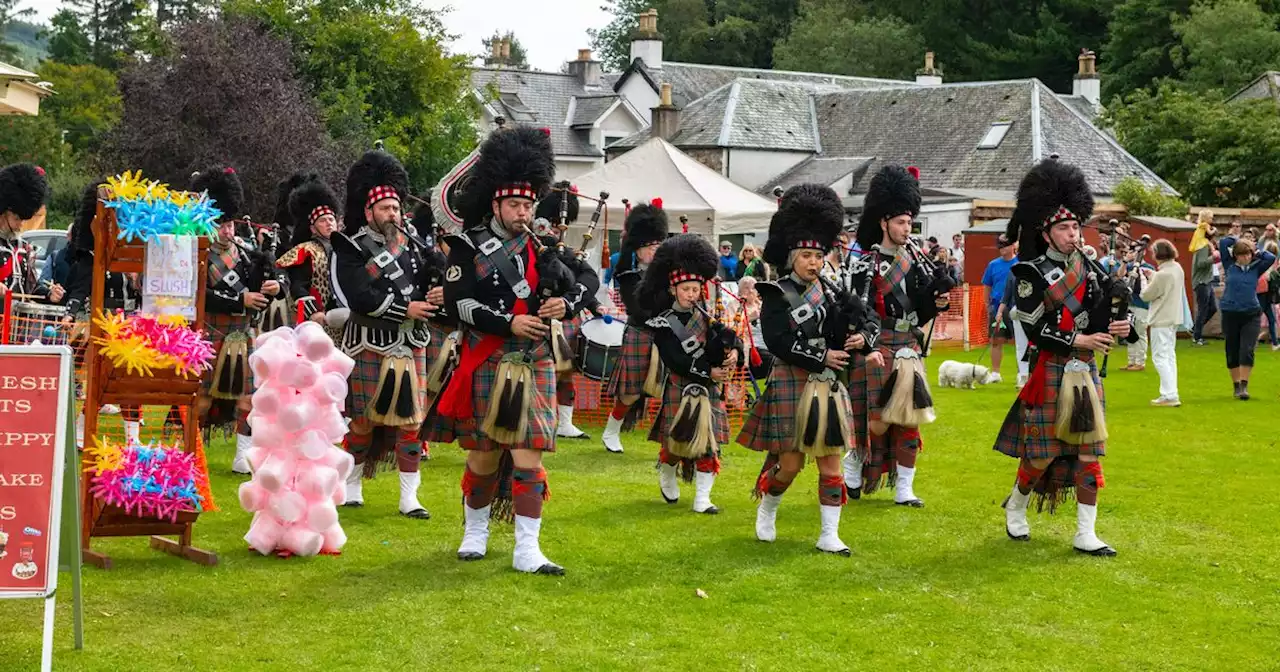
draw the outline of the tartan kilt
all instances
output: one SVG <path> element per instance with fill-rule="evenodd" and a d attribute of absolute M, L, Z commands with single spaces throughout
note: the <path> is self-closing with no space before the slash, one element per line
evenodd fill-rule
<path fill-rule="evenodd" d="M 618 360 L 608 387 L 609 394 L 615 399 L 626 397 L 643 395 L 644 382 L 648 372 L 653 341 L 651 333 L 645 329 L 634 325 L 628 322 L 623 335 L 623 339 Z"/>
<path fill-rule="evenodd" d="M 229 334 L 236 332 L 244 333 L 247 338 L 246 364 L 245 379 L 247 392 L 253 392 L 253 381 L 251 373 L 248 369 L 248 356 L 252 355 L 254 347 L 254 318 L 247 314 L 239 315 L 231 315 L 205 312 L 203 328 L 207 339 L 211 342 L 215 356 L 215 361 L 223 346 L 224 341 Z M 204 394 L 208 395 L 213 385 L 213 378 L 214 368 L 210 368 L 204 375 L 201 382 L 201 389 Z"/>
<path fill-rule="evenodd" d="M 349 378 L 349 391 L 346 404 L 347 417 L 354 419 L 364 417 L 366 407 L 372 403 L 376 395 L 382 364 L 387 355 L 367 348 L 353 356 L 355 365 Z M 412 348 L 412 353 L 419 389 L 418 397 L 415 403 L 420 407 L 425 407 L 428 403 L 426 388 L 426 348 Z"/>
<path fill-rule="evenodd" d="M 648 435 L 648 440 L 666 446 L 667 434 L 676 421 L 684 387 L 696 381 L 669 372 L 664 384 L 661 404 Z M 716 443 L 722 448 L 729 442 L 729 432 L 728 419 L 724 400 L 720 393 L 720 384 L 708 387 L 712 411 Z"/>
<path fill-rule="evenodd" d="M 805 369 L 788 364 L 780 359 L 776 359 L 762 395 L 753 406 L 736 440 L 741 445 L 752 450 L 774 453 L 796 452 L 796 427 L 800 410 L 800 399 L 811 373 Z M 855 418 L 847 389 L 841 384 L 842 396 L 840 400 L 850 418 Z"/>
<path fill-rule="evenodd" d="M 878 402 L 885 384 L 893 368 L 894 353 L 901 348 L 910 348 L 917 353 L 921 352 L 919 343 L 915 336 L 909 332 L 885 331 L 881 333 L 877 348 L 884 360 L 885 366 L 872 369 L 864 358 L 854 375 L 859 379 L 859 384 L 863 390 L 861 404 L 855 408 L 862 424 L 864 435 L 866 430 L 866 424 L 871 420 L 879 420 L 882 409 Z"/>
<path fill-rule="evenodd" d="M 578 349 L 578 336 L 581 330 L 581 316 L 575 314 L 571 319 L 567 317 L 565 320 L 561 320 L 562 328 L 575 362 L 577 361 Z M 576 365 L 575 369 L 560 375 L 559 378 L 570 381 L 577 372 Z"/>
<path fill-rule="evenodd" d="M 1066 363 L 1073 358 L 1088 363 L 1092 380 L 1105 414 L 1105 395 L 1093 351 L 1072 349 L 1072 357 L 1052 356 L 1047 359 L 1045 365 L 1045 403 L 1036 407 L 1029 406 L 1016 398 L 998 433 L 993 449 L 1011 457 L 1031 459 L 1045 459 L 1065 456 L 1088 455 L 1105 456 L 1105 441 L 1075 445 L 1064 442 L 1056 437 L 1055 430 L 1059 389 Z"/>
<path fill-rule="evenodd" d="M 472 401 L 473 417 L 456 421 L 433 414 L 427 419 L 431 426 L 427 440 L 441 442 L 456 440 L 462 449 L 486 452 L 507 449 L 522 449 L 555 452 L 555 431 L 557 426 L 554 364 L 547 341 L 543 339 L 531 352 L 534 362 L 534 387 L 529 422 L 529 435 L 522 441 L 512 444 L 500 444 L 484 434 L 480 427 L 489 409 L 496 386 L 498 367 L 503 356 L 509 352 L 526 350 L 530 343 L 528 339 L 513 337 L 508 339 L 477 368 L 473 378 Z M 482 335 L 471 331 L 466 337 L 473 349 L 480 342 Z"/>

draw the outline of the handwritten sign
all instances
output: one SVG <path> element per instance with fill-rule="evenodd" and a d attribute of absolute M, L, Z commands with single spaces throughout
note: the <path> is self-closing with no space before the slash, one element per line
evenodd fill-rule
<path fill-rule="evenodd" d="M 65 348 L 34 348 L 28 353 L 18 346 L 0 349 L 0 597 L 47 597 L 54 592 L 57 576 L 57 546 L 65 445 L 65 428 L 70 370 L 70 351 Z"/>
<path fill-rule="evenodd" d="M 147 243 L 146 266 L 143 281 L 143 312 L 154 315 L 181 314 L 189 320 L 195 319 L 195 297 L 197 286 L 198 250 L 196 237 L 163 235 Z"/>

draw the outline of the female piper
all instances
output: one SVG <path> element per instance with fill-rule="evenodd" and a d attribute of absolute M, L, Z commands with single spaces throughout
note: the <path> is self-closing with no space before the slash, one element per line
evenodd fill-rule
<path fill-rule="evenodd" d="M 841 468 L 841 454 L 855 449 L 847 374 L 851 351 L 868 353 L 868 358 L 880 357 L 874 349 L 879 332 L 878 320 L 865 309 L 860 299 L 821 277 L 824 257 L 836 242 L 845 218 L 840 198 L 828 187 L 806 183 L 786 191 L 772 220 L 763 259 L 779 268 L 781 280 L 756 284 L 763 301 L 760 319 L 764 342 L 776 359 L 762 398 L 754 405 L 738 438 L 740 445 L 768 453 L 754 492 L 759 499 L 755 532 L 760 541 L 773 542 L 776 537 L 776 515 L 782 497 L 811 455 L 819 465 L 819 492 L 822 524 L 817 549 L 847 557 L 851 552 L 838 536 L 839 519 L 846 497 Z"/>

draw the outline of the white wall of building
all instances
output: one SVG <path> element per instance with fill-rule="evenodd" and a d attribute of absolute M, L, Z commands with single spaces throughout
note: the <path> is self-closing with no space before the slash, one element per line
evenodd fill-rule
<path fill-rule="evenodd" d="M 922 223 L 922 238 L 936 237 L 943 246 L 950 247 L 951 236 L 964 230 L 971 226 L 972 201 L 957 203 L 934 204 L 922 206 L 919 218 Z"/>
<path fill-rule="evenodd" d="M 643 117 L 646 125 L 651 124 L 651 108 L 659 106 L 660 100 L 659 94 L 651 88 L 645 78 L 638 74 L 632 74 L 617 93 L 630 102 Z"/>
<path fill-rule="evenodd" d="M 766 182 L 811 156 L 812 152 L 792 151 L 780 151 L 729 149 L 726 153 L 726 165 L 722 173 L 731 180 L 744 188 L 755 190 L 765 185 Z"/>
<path fill-rule="evenodd" d="M 603 158 L 595 161 L 584 160 L 580 161 L 576 160 L 571 161 L 560 159 L 556 161 L 556 179 L 559 180 L 563 179 L 572 180 L 593 170 L 603 165 Z"/>
<path fill-rule="evenodd" d="M 643 129 L 643 125 L 622 105 L 618 105 L 612 112 L 600 120 L 599 124 L 591 131 L 591 143 L 602 149 L 611 142 L 627 137 Z"/>

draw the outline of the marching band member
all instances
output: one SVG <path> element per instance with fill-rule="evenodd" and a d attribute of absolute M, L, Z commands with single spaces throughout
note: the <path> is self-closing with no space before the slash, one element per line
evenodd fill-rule
<path fill-rule="evenodd" d="M 755 532 L 760 541 L 773 542 L 776 537 L 776 516 L 781 499 L 810 456 L 817 462 L 819 473 L 818 491 L 822 522 L 818 550 L 848 556 L 851 550 L 838 537 L 840 514 L 846 498 L 841 475 L 840 455 L 855 448 L 851 427 L 852 409 L 844 379 L 851 351 L 869 352 L 874 360 L 879 325 L 858 298 L 821 277 L 824 256 L 834 246 L 845 216 L 839 197 L 829 188 L 806 183 L 784 192 L 770 227 L 763 258 L 784 276 L 777 281 L 756 283 L 763 302 L 760 319 L 765 344 L 776 359 L 763 394 L 753 407 L 736 441 L 747 448 L 768 453 L 754 492 L 759 499 Z"/>
<path fill-rule="evenodd" d="M 401 224 L 401 204 L 408 191 L 408 175 L 398 160 L 383 151 L 369 151 L 350 168 L 347 176 L 343 231 L 331 237 L 334 257 L 331 265 L 338 302 L 351 310 L 343 329 L 340 348 L 357 362 L 350 378 L 347 413 L 351 420 L 345 446 L 357 463 L 346 483 L 346 506 L 363 506 L 362 477 L 374 477 L 380 464 L 394 460 L 399 476 L 399 514 L 412 519 L 427 520 L 431 516 L 416 497 L 421 481 L 422 444 L 418 433 L 427 413 L 426 348 L 429 338 L 426 322 L 436 309 L 427 299 L 428 288 L 421 284 L 424 261 L 415 246 L 416 231 Z"/>
<path fill-rule="evenodd" d="M 716 514 L 720 512 L 709 497 L 720 466 L 720 447 L 728 442 L 728 421 L 721 388 L 739 359 L 742 342 L 727 326 L 709 313 L 702 304 L 706 283 L 716 277 L 719 260 L 715 249 L 700 236 L 685 233 L 666 240 L 658 247 L 639 287 L 638 302 L 649 329 L 667 372 L 660 409 L 647 438 L 661 445 L 658 464 L 660 491 L 665 502 L 676 503 L 679 497 L 679 478 L 696 482 L 693 509 L 696 513 Z"/>
<path fill-rule="evenodd" d="M 1007 536 L 1019 542 L 1031 539 L 1027 510 L 1034 491 L 1039 511 L 1047 502 L 1051 513 L 1074 490 L 1077 502 L 1077 531 L 1072 544 L 1077 551 L 1096 556 L 1114 556 L 1117 552 L 1096 536 L 1097 495 L 1104 483 L 1100 459 L 1105 453 L 1104 392 L 1095 359 L 1095 350 L 1107 350 L 1118 341 L 1137 341 L 1127 303 L 1129 284 L 1114 279 L 1082 254 L 1081 225 L 1092 215 L 1094 200 L 1082 170 L 1052 158 L 1034 166 L 1019 186 L 1016 208 L 1008 224 L 1007 239 L 1019 241 L 1019 262 L 1012 269 L 1016 284 L 1013 318 L 1024 325 L 1030 344 L 1029 357 L 1034 363 L 1030 379 L 1016 398 L 1001 427 L 993 448 L 1020 461 L 1015 484 L 1004 504 Z"/>
<path fill-rule="evenodd" d="M 294 304 L 292 312 L 300 319 L 315 321 L 323 326 L 335 343 L 340 341 L 346 310 L 339 309 L 333 290 L 330 267 L 333 260 L 331 237 L 337 227 L 338 221 L 337 197 L 317 175 L 299 184 L 288 196 L 288 210 L 293 223 L 286 230 L 292 231 L 291 247 L 276 261 L 276 265 L 288 272 L 290 294 Z"/>
<path fill-rule="evenodd" d="M 555 373 L 547 320 L 562 319 L 579 311 L 586 300 L 588 278 L 576 276 L 563 264 L 556 249 L 544 249 L 530 229 L 536 202 L 549 191 L 555 168 L 548 130 L 519 127 L 494 131 L 482 145 L 459 199 L 465 230 L 447 238 L 450 249 L 444 294 L 446 308 L 458 317 L 465 330 L 458 365 L 438 403 L 437 414 L 452 423 L 458 442 L 468 453 L 463 480 L 465 530 L 458 552 L 460 560 L 477 560 L 486 556 L 490 517 L 514 516 L 515 530 L 514 569 L 528 573 L 562 575 L 565 569 L 547 559 L 540 548 L 543 501 L 550 496 L 542 453 L 555 450 Z"/>
<path fill-rule="evenodd" d="M 243 213 L 243 189 L 238 174 L 230 166 L 211 168 L 193 175 L 192 192 L 207 192 L 210 202 L 221 212 L 216 233 L 210 245 L 205 304 L 205 330 L 217 354 L 214 366 L 204 377 L 201 392 L 197 398 L 197 412 L 205 430 L 235 427 L 236 449 L 231 471 L 238 474 L 248 474 L 250 470 L 247 453 L 251 445 L 251 430 L 248 420 L 252 407 L 252 386 L 248 361 L 252 352 L 257 312 L 266 308 L 272 298 L 286 289 L 278 278 L 266 279 L 263 262 L 246 243 L 234 234 Z"/>
<path fill-rule="evenodd" d="M 39 284 L 35 266 L 35 250 L 30 245 L 19 240 L 23 222 L 35 216 L 45 204 L 50 192 L 44 169 L 30 164 L 20 163 L 7 166 L 0 170 L 0 316 L 4 311 L 5 302 L 1 299 L 8 293 L 32 295 L 43 298 L 47 297 L 50 287 Z"/>
<path fill-rule="evenodd" d="M 921 202 L 918 171 L 890 164 L 879 171 L 870 183 L 855 238 L 864 255 L 855 261 L 850 280 L 853 287 L 869 287 L 866 306 L 880 317 L 881 329 L 876 345 L 881 358 L 864 360 L 855 370 L 855 431 L 859 433 L 859 445 L 870 444 L 864 461 L 860 450 L 849 454 L 844 462 L 845 484 L 850 492 L 874 493 L 885 481 L 895 486 L 894 504 L 919 508 L 925 505 L 913 492 L 917 455 L 923 444 L 918 426 L 934 421 L 933 403 L 924 374 L 921 327 L 948 307 L 947 293 L 953 284 L 944 269 L 935 269 L 909 239 Z"/>
<path fill-rule="evenodd" d="M 623 453 L 620 435 L 624 421 L 630 409 L 646 395 L 656 396 L 661 379 L 661 363 L 653 344 L 652 336 L 642 319 L 631 317 L 640 313 L 637 293 L 644 273 L 651 262 L 657 248 L 668 236 L 668 219 L 659 199 L 652 203 L 638 205 L 631 210 L 625 221 L 618 261 L 613 274 L 628 316 L 619 358 L 606 392 L 616 400 L 602 437 L 605 448 L 611 453 Z"/>

